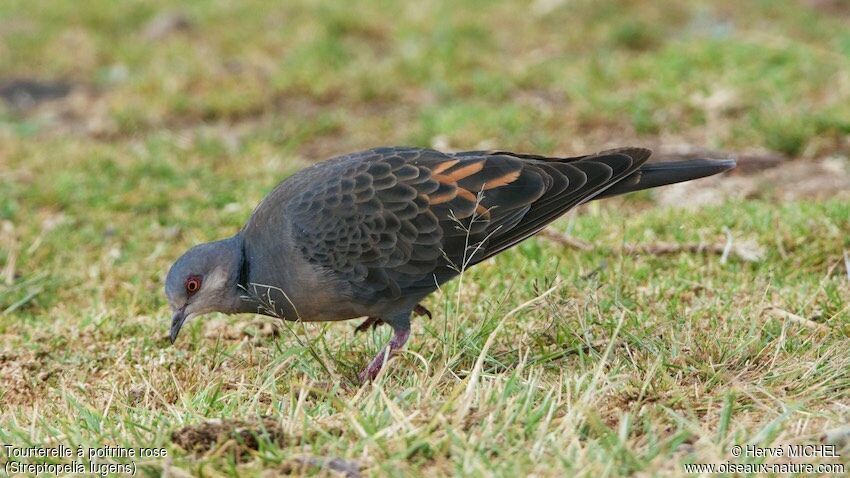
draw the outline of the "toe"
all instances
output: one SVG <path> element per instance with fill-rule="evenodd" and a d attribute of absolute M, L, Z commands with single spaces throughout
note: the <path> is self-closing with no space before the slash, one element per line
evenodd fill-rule
<path fill-rule="evenodd" d="M 414 309 L 414 313 L 419 316 L 427 316 L 429 320 L 432 319 L 432 315 L 431 311 L 422 305 L 421 304 L 417 304 Z"/>
<path fill-rule="evenodd" d="M 360 324 L 355 328 L 355 334 L 367 331 L 371 328 L 371 329 L 375 329 L 379 325 L 384 324 L 383 320 L 377 317 L 369 317 Z"/>

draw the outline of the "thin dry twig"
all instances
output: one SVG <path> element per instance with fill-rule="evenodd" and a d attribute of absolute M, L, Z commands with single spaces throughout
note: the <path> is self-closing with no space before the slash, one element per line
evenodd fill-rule
<path fill-rule="evenodd" d="M 623 251 L 630 254 L 645 254 L 660 255 L 675 254 L 684 252 L 691 253 L 706 253 L 720 255 L 727 258 L 730 252 L 746 262 L 756 262 L 762 259 L 764 252 L 763 248 L 755 243 L 746 241 L 737 243 L 729 242 L 721 244 L 691 243 L 678 243 L 660 242 L 648 244 L 628 245 L 623 246 Z"/>
<path fill-rule="evenodd" d="M 829 327 L 825 325 L 795 314 L 776 306 L 767 306 L 762 311 L 768 313 L 774 317 L 779 319 L 788 320 L 812 329 L 823 331 L 829 331 Z"/>
<path fill-rule="evenodd" d="M 847 275 L 848 281 L 850 281 L 850 255 L 846 249 L 844 252 L 844 262 Z"/>
<path fill-rule="evenodd" d="M 640 254 L 665 255 L 683 253 L 704 253 L 720 255 L 724 263 L 731 253 L 745 262 L 758 262 L 764 257 L 764 248 L 752 241 L 733 241 L 731 234 L 728 234 L 726 243 L 682 243 L 658 242 L 647 244 L 624 244 L 619 251 L 629 254 Z M 585 251 L 590 251 L 598 248 L 591 243 L 550 229 L 544 229 L 539 235 L 561 245 Z"/>
<path fill-rule="evenodd" d="M 720 263 L 725 265 L 728 261 L 729 256 L 733 249 L 734 244 L 734 240 L 730 230 L 724 227 L 724 231 L 726 235 L 727 239 L 724 249 L 721 256 Z"/>
<path fill-rule="evenodd" d="M 628 244 L 623 246 L 623 251 L 630 254 L 640 254 L 663 255 L 675 254 L 684 252 L 691 253 L 706 253 L 723 255 L 727 248 L 726 244 L 687 243 L 657 242 L 648 244 Z"/>
<path fill-rule="evenodd" d="M 594 245 L 586 241 L 566 234 L 561 233 L 549 228 L 547 228 L 541 231 L 540 236 L 547 238 L 561 245 L 585 251 L 589 251 L 594 249 Z"/>

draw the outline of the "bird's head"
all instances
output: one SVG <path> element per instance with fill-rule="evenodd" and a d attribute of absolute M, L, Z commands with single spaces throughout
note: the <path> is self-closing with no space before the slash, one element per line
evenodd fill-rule
<path fill-rule="evenodd" d="M 226 240 L 203 244 L 193 247 L 185 253 L 173 264 L 168 273 L 165 284 L 165 292 L 173 314 L 170 331 L 170 339 L 173 344 L 183 324 L 195 316 L 214 311 L 232 313 L 238 310 L 241 295 L 238 286 L 238 279 L 242 261 L 241 240 L 237 236 Z"/>

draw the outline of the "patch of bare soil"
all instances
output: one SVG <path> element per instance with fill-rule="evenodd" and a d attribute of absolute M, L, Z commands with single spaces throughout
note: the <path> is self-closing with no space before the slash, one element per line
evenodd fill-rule
<path fill-rule="evenodd" d="M 39 132 L 48 132 L 55 135 L 67 134 L 76 135 L 85 135 L 93 137 L 110 137 L 116 135 L 119 126 L 110 112 L 105 98 L 101 93 L 87 86 L 69 83 L 47 81 L 36 79 L 19 79 L 0 85 L 0 98 L 6 106 L 15 116 L 34 121 L 39 126 Z"/>
<path fill-rule="evenodd" d="M 262 439 L 276 443 L 283 447 L 299 443 L 301 437 L 289 435 L 285 432 L 277 421 L 269 417 L 265 417 L 257 422 L 248 422 L 240 420 L 212 420 L 195 425 L 189 425 L 175 431 L 171 434 L 171 441 L 186 450 L 198 454 L 203 454 L 220 446 L 231 446 L 237 456 L 247 455 L 250 451 L 259 449 L 259 444 Z"/>
<path fill-rule="evenodd" d="M 261 344 L 268 343 L 280 337 L 284 326 L 279 319 L 265 318 L 258 318 L 248 321 L 233 321 L 222 318 L 216 318 L 205 323 L 204 336 L 210 339 L 219 339 L 229 341 L 239 341 L 247 339 L 255 343 Z"/>
<path fill-rule="evenodd" d="M 801 3 L 805 6 L 825 14 L 834 15 L 836 14 L 841 15 L 850 15 L 850 1 L 846 0 L 802 0 Z"/>
<path fill-rule="evenodd" d="M 261 442 L 265 441 L 274 443 L 281 447 L 289 447 L 296 446 L 315 438 L 315 433 L 304 435 L 286 431 L 276 419 L 267 416 L 254 421 L 218 419 L 206 421 L 195 425 L 188 425 L 171 433 L 171 441 L 185 450 L 201 456 L 214 450 L 217 454 L 224 452 L 232 452 L 237 458 L 244 459 L 251 455 L 251 452 L 259 449 Z M 325 427 L 324 433 L 342 434 L 342 429 L 330 421 Z"/>
<path fill-rule="evenodd" d="M 0 408 L 11 405 L 18 405 L 30 403 L 43 394 L 52 378 L 56 376 L 58 366 L 50 363 L 48 354 L 25 351 L 18 353 L 6 351 L 0 351 L 0 377 L 3 377 L 3 389 L 0 393 Z"/>

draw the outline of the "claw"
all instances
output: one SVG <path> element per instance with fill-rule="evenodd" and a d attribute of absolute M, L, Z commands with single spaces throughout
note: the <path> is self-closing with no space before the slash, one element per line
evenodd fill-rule
<path fill-rule="evenodd" d="M 417 304 L 414 309 L 414 313 L 418 316 L 427 316 L 429 320 L 432 319 L 432 313 L 427 308 L 420 304 Z"/>
<path fill-rule="evenodd" d="M 379 325 L 386 324 L 380 317 L 372 317 L 368 317 L 354 329 L 355 334 L 377 328 Z M 432 319 L 432 312 L 421 304 L 417 304 L 412 311 L 418 316 L 427 316 L 428 320 Z"/>
<path fill-rule="evenodd" d="M 355 329 L 355 334 L 362 332 L 368 331 L 370 328 L 373 329 L 382 324 L 384 324 L 383 320 L 377 317 L 371 317 L 371 316 L 366 319 L 359 325 Z"/>

